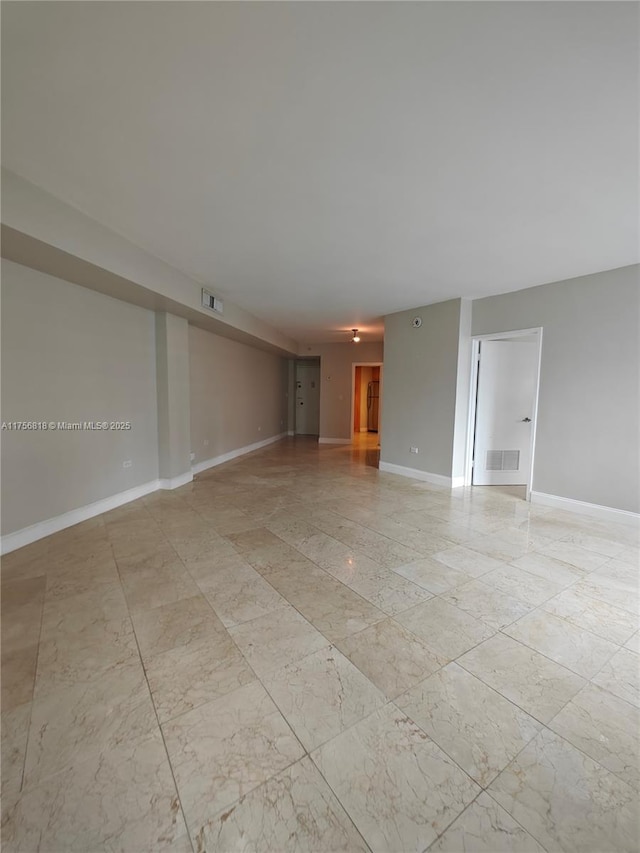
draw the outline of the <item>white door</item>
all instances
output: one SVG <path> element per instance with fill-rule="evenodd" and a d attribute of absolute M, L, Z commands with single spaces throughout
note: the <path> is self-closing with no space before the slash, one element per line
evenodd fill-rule
<path fill-rule="evenodd" d="M 305 435 L 319 435 L 319 404 L 320 382 L 320 369 L 318 363 L 297 362 L 295 379 L 296 389 L 296 434 Z"/>
<path fill-rule="evenodd" d="M 528 485 L 531 460 L 531 445 L 537 376 L 538 342 L 512 340 L 481 341 L 477 395 L 473 474 L 473 485 Z"/>

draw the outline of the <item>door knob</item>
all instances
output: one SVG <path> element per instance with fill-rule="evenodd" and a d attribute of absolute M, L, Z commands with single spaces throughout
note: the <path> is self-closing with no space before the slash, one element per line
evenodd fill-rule
<path fill-rule="evenodd" d="M 528 423 L 531 422 L 531 418 L 527 417 L 526 417 L 522 419 L 522 422 Z"/>

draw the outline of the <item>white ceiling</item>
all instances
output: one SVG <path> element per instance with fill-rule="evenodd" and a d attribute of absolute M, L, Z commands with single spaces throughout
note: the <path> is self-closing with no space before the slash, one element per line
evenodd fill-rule
<path fill-rule="evenodd" d="M 103 223 L 302 342 L 348 340 L 352 326 L 380 334 L 380 315 L 456 296 L 476 297 L 637 263 L 638 4 L 621 2 L 445 3 L 2 3 L 3 161 L 7 167 Z"/>

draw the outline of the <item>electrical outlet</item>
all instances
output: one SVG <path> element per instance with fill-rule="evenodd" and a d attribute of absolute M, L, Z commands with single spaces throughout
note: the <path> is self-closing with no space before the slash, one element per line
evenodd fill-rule
<path fill-rule="evenodd" d="M 191 452 L 190 455 L 190 461 L 192 462 L 195 460 L 196 456 L 195 452 Z"/>
<path fill-rule="evenodd" d="M 132 466 L 132 461 L 130 460 L 125 460 L 124 462 L 123 460 L 122 466 L 124 469 L 133 467 Z"/>
<path fill-rule="evenodd" d="M 414 446 L 410 447 L 410 452 L 413 453 L 417 454 L 419 452 L 417 447 L 412 447 Z"/>
<path fill-rule="evenodd" d="M 209 441 L 208 439 L 204 439 L 203 444 L 205 447 L 209 445 Z"/>

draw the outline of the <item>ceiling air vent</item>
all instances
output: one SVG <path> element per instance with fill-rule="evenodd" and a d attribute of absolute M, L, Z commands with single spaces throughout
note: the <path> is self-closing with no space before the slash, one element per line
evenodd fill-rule
<path fill-rule="evenodd" d="M 486 452 L 485 470 L 490 471 L 517 471 L 519 468 L 519 462 L 520 450 L 490 450 Z"/>
<path fill-rule="evenodd" d="M 206 308 L 221 314 L 223 313 L 223 300 L 212 294 L 203 288 L 202 291 L 202 305 Z"/>

